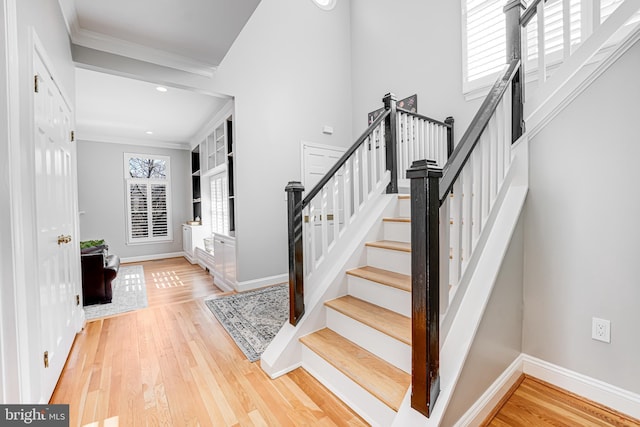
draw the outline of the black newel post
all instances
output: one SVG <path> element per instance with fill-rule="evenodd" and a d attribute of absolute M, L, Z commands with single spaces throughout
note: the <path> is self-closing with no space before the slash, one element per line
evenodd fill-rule
<path fill-rule="evenodd" d="M 504 7 L 506 31 L 506 60 L 509 64 L 512 60 L 516 59 L 521 60 L 519 69 L 512 81 L 512 142 L 514 142 L 525 132 L 525 126 L 523 114 L 524 90 L 524 62 L 522 58 L 522 28 L 520 24 L 521 12 L 527 8 L 523 0 L 510 0 Z"/>
<path fill-rule="evenodd" d="M 304 284 L 303 261 L 303 242 L 302 195 L 304 188 L 300 182 L 292 181 L 288 183 L 285 189 L 287 193 L 288 229 L 289 263 L 289 297 L 290 307 L 289 322 L 295 326 L 304 314 Z"/>
<path fill-rule="evenodd" d="M 447 143 L 448 157 L 450 157 L 454 149 L 454 132 L 453 128 L 454 124 L 454 119 L 451 115 L 445 119 L 444 123 L 448 125 L 447 130 Z"/>
<path fill-rule="evenodd" d="M 439 279 L 440 274 L 439 247 L 439 181 L 442 176 L 442 169 L 437 168 L 434 161 L 428 160 L 414 161 L 406 176 L 410 179 L 411 201 L 411 266 L 412 296 L 412 388 L 411 407 L 429 418 L 440 391 L 439 362 Z"/>
<path fill-rule="evenodd" d="M 386 169 L 390 171 L 391 179 L 387 187 L 386 192 L 387 194 L 398 193 L 397 141 L 397 99 L 395 95 L 389 92 L 383 99 L 385 110 L 390 110 L 390 114 L 385 119 L 385 132 L 386 154 Z"/>

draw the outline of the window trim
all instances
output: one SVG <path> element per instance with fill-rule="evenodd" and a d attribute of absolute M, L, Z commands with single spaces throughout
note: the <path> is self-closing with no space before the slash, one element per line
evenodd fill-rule
<path fill-rule="evenodd" d="M 141 153 L 124 153 L 123 160 L 123 167 L 125 204 L 126 236 L 125 241 L 127 245 L 135 245 L 173 242 L 173 234 L 171 184 L 171 168 L 169 156 Z M 151 196 L 151 187 L 154 185 L 165 185 L 167 220 L 167 235 L 154 237 L 149 235 L 143 238 L 135 238 L 131 235 L 133 230 L 132 223 L 132 217 L 130 191 L 130 184 L 147 184 L 147 201 Z M 131 158 L 147 158 L 165 161 L 166 169 L 165 178 L 134 178 L 130 176 L 129 162 Z M 152 233 L 152 215 L 148 216 L 149 233 Z M 148 201 L 148 213 L 152 213 L 151 203 Z"/>
<path fill-rule="evenodd" d="M 465 100 L 471 100 L 486 96 L 499 73 L 496 72 L 472 81 L 468 81 L 468 44 L 466 23 L 467 19 L 467 3 L 472 0 L 461 0 L 461 32 L 462 36 L 461 40 L 462 48 L 462 89 Z M 537 59 L 526 58 L 524 65 L 526 82 L 530 83 L 538 81 L 537 64 Z M 546 63 L 548 71 L 552 71 L 563 63 L 563 57 L 562 50 L 547 54 L 547 58 Z M 618 41 L 614 38 L 604 45 L 601 51 L 589 60 L 588 64 L 598 63 L 606 54 Z M 586 15 L 581 6 L 581 20 L 592 20 L 591 16 Z M 638 12 L 635 17 L 630 20 L 627 25 L 640 21 L 640 12 Z M 614 8 L 607 14 L 601 14 L 601 23 L 616 9 Z M 582 41 L 578 45 L 572 45 L 572 51 L 579 46 Z M 610 6 L 601 5 L 601 13 L 603 8 Z"/>

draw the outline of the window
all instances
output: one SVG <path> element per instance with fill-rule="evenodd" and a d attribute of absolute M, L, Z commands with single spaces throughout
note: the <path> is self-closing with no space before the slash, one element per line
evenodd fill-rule
<path fill-rule="evenodd" d="M 160 242 L 172 240 L 170 200 L 170 161 L 169 157 L 153 155 L 124 153 L 124 166 L 126 186 L 127 210 L 127 244 Z"/>
<path fill-rule="evenodd" d="M 463 62 L 463 91 L 467 94 L 487 88 L 494 83 L 497 74 L 503 67 L 506 61 L 505 38 L 505 20 L 503 10 L 506 0 L 462 0 Z M 548 0 L 545 4 L 545 32 L 546 62 L 548 66 L 554 66 L 562 61 L 563 51 L 563 0 Z M 571 44 L 572 49 L 581 42 L 582 35 L 581 20 L 592 18 L 585 16 L 586 10 L 582 10 L 584 0 L 569 0 Z M 526 31 L 526 59 L 525 70 L 535 70 L 537 66 L 538 47 L 537 16 L 529 22 Z M 601 0 L 601 21 L 605 20 L 624 0 Z M 639 19 L 637 14 L 630 22 L 635 22 Z"/>
<path fill-rule="evenodd" d="M 225 234 L 229 234 L 229 217 L 228 194 L 227 172 L 223 172 L 210 177 L 211 205 L 211 217 L 212 231 L 216 233 Z"/>

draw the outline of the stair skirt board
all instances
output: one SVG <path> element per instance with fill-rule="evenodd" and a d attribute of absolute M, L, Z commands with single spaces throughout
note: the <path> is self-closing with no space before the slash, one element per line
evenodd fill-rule
<path fill-rule="evenodd" d="M 386 334 L 364 324 L 352 318 L 327 307 L 327 327 L 337 333 L 373 354 L 407 373 L 411 373 L 411 346 L 401 342 L 393 338 Z"/>
<path fill-rule="evenodd" d="M 302 345 L 302 367 L 357 413 L 373 426 L 390 426 L 396 415 L 395 411 L 364 389 L 306 346 Z"/>
<path fill-rule="evenodd" d="M 367 261 L 368 265 L 386 270 L 409 275 L 411 274 L 411 252 L 398 251 L 368 246 L 366 247 Z"/>
<path fill-rule="evenodd" d="M 360 299 L 387 309 L 407 317 L 411 317 L 411 293 L 389 286 L 351 275 L 347 275 L 348 290 L 348 294 Z"/>

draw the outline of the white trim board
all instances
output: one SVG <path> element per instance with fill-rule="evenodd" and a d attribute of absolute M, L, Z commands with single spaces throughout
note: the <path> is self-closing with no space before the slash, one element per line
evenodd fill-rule
<path fill-rule="evenodd" d="M 240 282 L 236 282 L 236 291 L 241 292 L 261 288 L 268 286 L 285 283 L 288 282 L 289 277 L 288 273 L 284 273 L 286 274 L 282 274 L 245 281 Z"/>
<path fill-rule="evenodd" d="M 154 254 L 131 257 L 125 257 L 120 259 L 121 264 L 126 263 L 130 263 L 155 260 L 171 258 L 184 257 L 186 258 L 184 252 L 175 252 L 173 253 Z"/>
<path fill-rule="evenodd" d="M 191 150 L 190 146 L 188 142 L 165 141 L 161 140 L 151 140 L 131 138 L 123 137 L 109 136 L 87 133 L 88 132 L 76 131 L 76 139 L 80 144 L 83 141 L 116 144 L 140 146 L 149 147 L 182 150 Z"/>
<path fill-rule="evenodd" d="M 546 382 L 582 397 L 606 406 L 614 410 L 634 418 L 640 418 L 640 394 L 636 394 L 604 382 L 542 360 L 526 354 L 521 353 L 513 362 L 455 424 L 455 427 L 480 425 L 496 406 L 509 389 L 523 373 Z"/>

